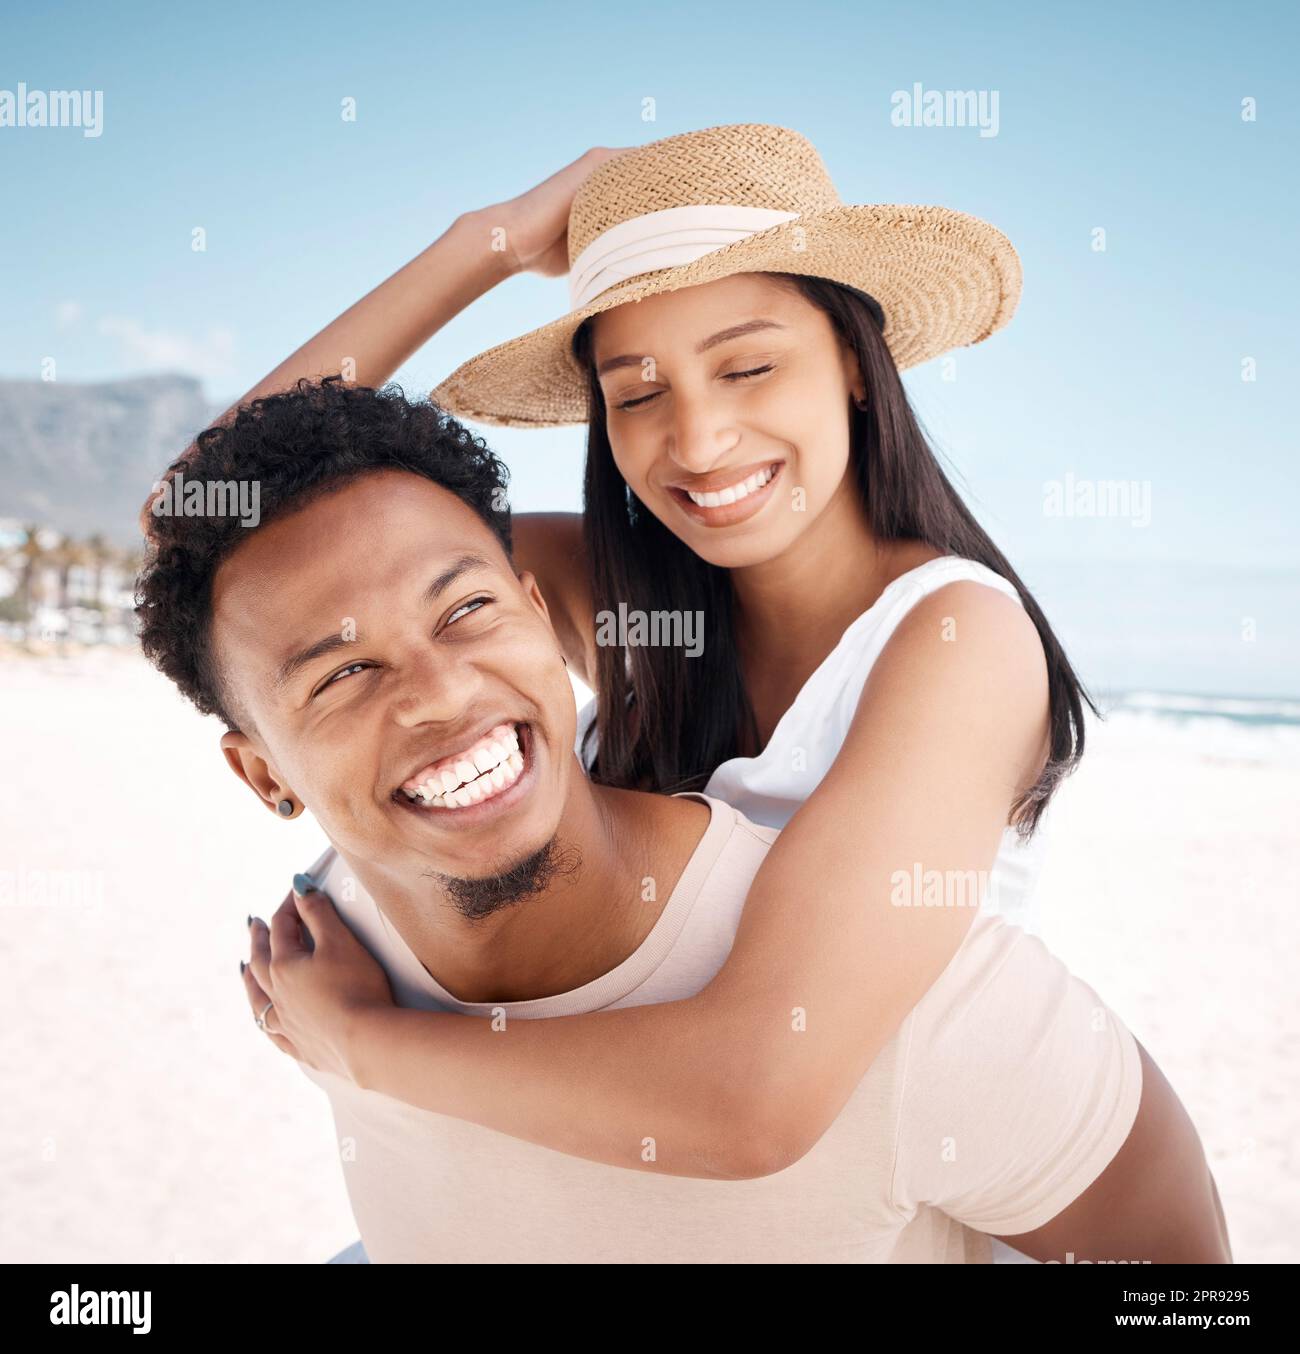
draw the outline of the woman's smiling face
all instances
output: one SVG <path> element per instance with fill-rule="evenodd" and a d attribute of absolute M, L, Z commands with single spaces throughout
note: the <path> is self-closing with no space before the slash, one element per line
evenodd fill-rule
<path fill-rule="evenodd" d="M 738 568 L 770 560 L 789 548 L 839 492 L 856 492 L 849 470 L 851 400 L 864 394 L 862 378 L 853 352 L 840 340 L 828 316 L 794 289 L 769 276 L 750 273 L 654 296 L 601 313 L 593 319 L 593 355 L 605 403 L 607 433 L 618 469 L 641 502 L 700 557 L 720 567 Z"/>

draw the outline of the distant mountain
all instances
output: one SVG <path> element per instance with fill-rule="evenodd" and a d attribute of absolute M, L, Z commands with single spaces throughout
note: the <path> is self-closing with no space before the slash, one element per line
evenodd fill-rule
<path fill-rule="evenodd" d="M 130 546 L 139 542 L 138 510 L 163 469 L 223 410 L 205 400 L 198 380 L 180 375 L 161 375 L 95 384 L 0 380 L 0 516 L 34 521 L 82 538 L 97 532 L 119 545 Z"/>

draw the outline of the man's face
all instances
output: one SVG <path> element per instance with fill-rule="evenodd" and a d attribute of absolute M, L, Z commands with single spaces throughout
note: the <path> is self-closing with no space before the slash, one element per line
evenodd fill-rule
<path fill-rule="evenodd" d="M 336 847 L 349 859 L 375 862 L 386 870 L 477 879 L 501 874 L 546 847 L 556 834 L 575 767 L 575 700 L 544 603 L 530 575 L 516 576 L 491 529 L 454 494 L 415 474 L 388 470 L 367 474 L 256 531 L 223 563 L 214 578 L 212 641 L 225 684 L 256 731 L 226 737 L 227 757 L 267 803 L 292 796 L 312 811 Z"/>

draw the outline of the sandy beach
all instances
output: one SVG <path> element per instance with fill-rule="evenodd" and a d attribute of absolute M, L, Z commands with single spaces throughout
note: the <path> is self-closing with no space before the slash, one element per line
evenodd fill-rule
<path fill-rule="evenodd" d="M 0 1260 L 8 1262 L 321 1262 L 355 1239 L 325 1096 L 255 1030 L 238 976 L 250 910 L 267 917 L 325 840 L 310 818 L 287 824 L 257 810 L 217 754 L 218 723 L 200 717 L 135 654 L 105 649 L 62 658 L 0 655 L 0 825 L 0 958 L 11 977 L 0 997 Z M 1300 1099 L 1294 957 L 1300 950 L 1297 731 L 1123 713 L 1092 729 L 1084 765 L 1050 811 L 1050 852 L 1040 891 L 1044 938 L 1123 1018 L 1162 1066 L 1198 1125 L 1217 1179 L 1238 1261 L 1293 1262 L 1300 1257 Z"/>

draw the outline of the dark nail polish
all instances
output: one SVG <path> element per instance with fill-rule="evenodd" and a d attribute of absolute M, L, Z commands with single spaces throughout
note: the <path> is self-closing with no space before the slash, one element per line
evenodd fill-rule
<path fill-rule="evenodd" d="M 246 964 L 241 958 L 240 965 L 240 974 L 242 978 L 245 970 Z"/>
<path fill-rule="evenodd" d="M 311 876 L 301 872 L 294 875 L 293 882 L 294 892 L 301 896 L 316 891 L 316 886 Z"/>
<path fill-rule="evenodd" d="M 252 924 L 253 919 L 251 913 L 247 918 L 246 924 L 250 929 Z"/>

